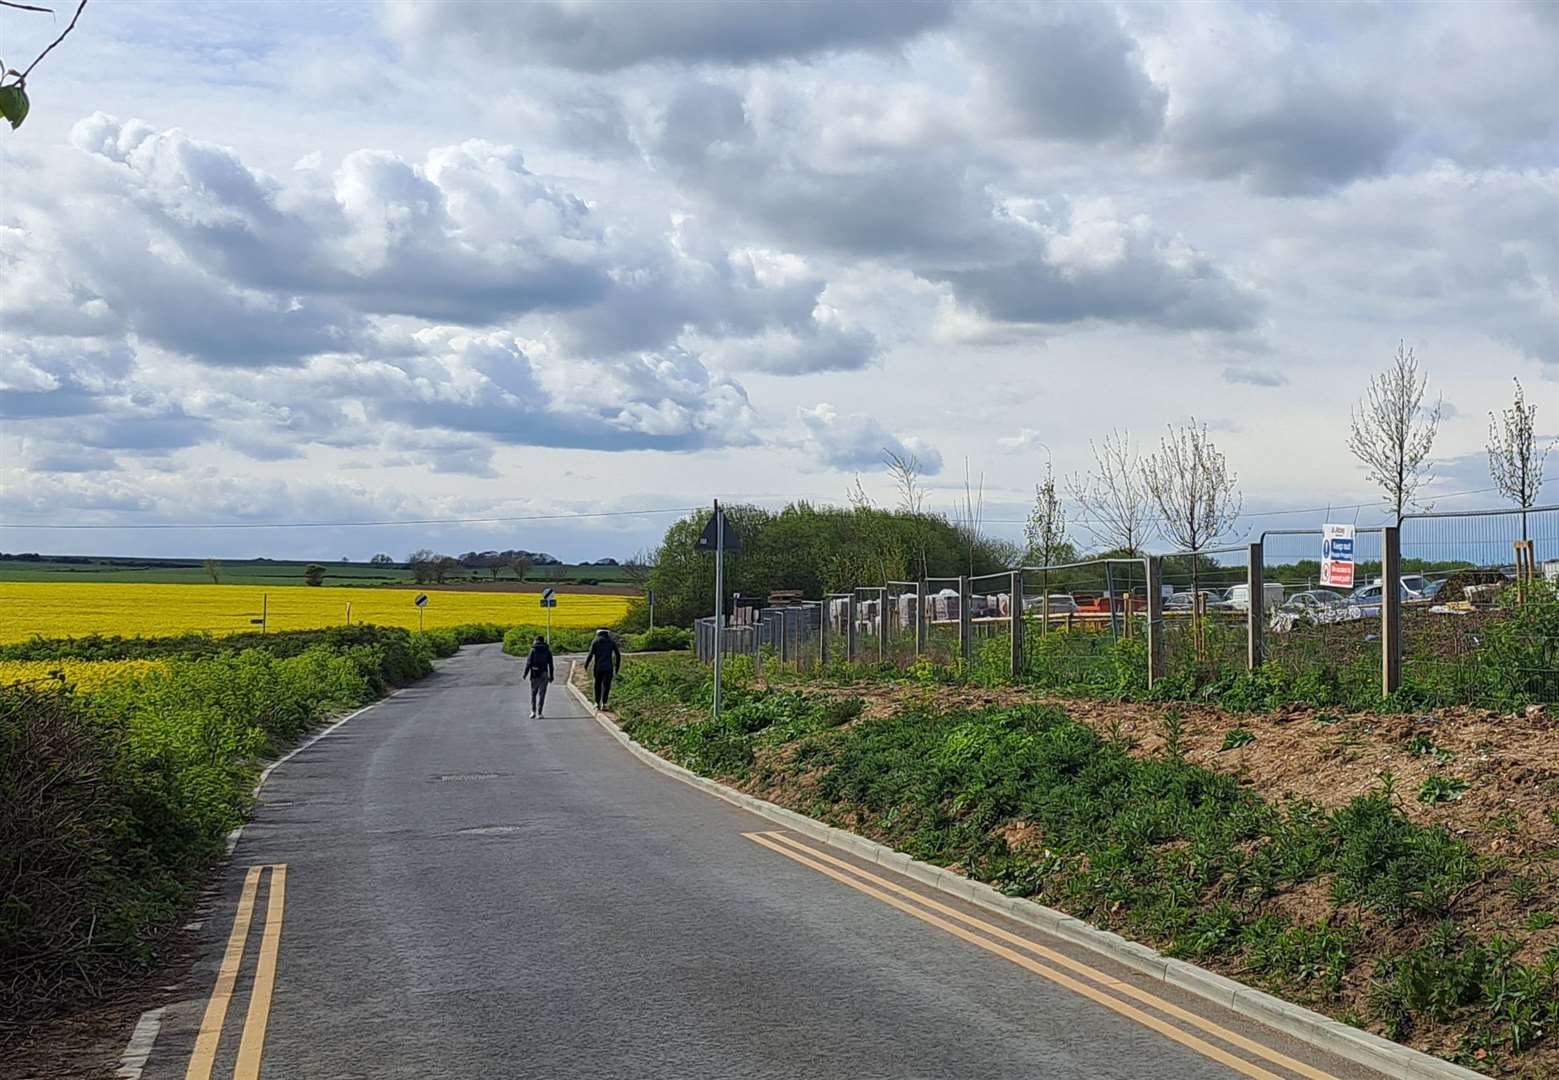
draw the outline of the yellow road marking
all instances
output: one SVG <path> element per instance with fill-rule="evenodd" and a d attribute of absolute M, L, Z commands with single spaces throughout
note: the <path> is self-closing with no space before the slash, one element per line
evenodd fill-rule
<path fill-rule="evenodd" d="M 271 869 L 265 924 L 248 1011 L 236 1061 L 234 1080 L 258 1080 L 261 1059 L 275 978 L 277 957 L 282 928 L 285 897 L 286 864 L 276 864 Z"/>
<path fill-rule="evenodd" d="M 219 969 L 217 979 L 207 1006 L 186 1073 L 186 1080 L 209 1080 L 225 1022 L 229 1004 L 240 967 L 252 916 L 261 867 L 252 865 L 246 875 L 233 925 Z"/>
<path fill-rule="evenodd" d="M 990 952 L 1081 995 L 1253 1080 L 1283 1080 L 1279 1076 L 1229 1053 L 1158 1018 L 1059 971 L 1041 964 L 1031 958 L 912 905 L 866 883 L 855 879 L 773 840 L 764 833 L 744 833 L 746 838 L 883 902 L 909 915 Z"/>
<path fill-rule="evenodd" d="M 1332 1075 L 1296 1060 L 1128 983 L 1110 976 L 1072 958 L 932 899 L 779 832 L 763 834 L 897 894 L 910 898 L 926 907 L 951 917 L 1075 972 L 1097 984 L 1134 998 L 1161 1012 L 1198 1027 L 1223 1041 L 1263 1057 L 1275 1064 L 1313 1080 L 1337 1080 Z"/>

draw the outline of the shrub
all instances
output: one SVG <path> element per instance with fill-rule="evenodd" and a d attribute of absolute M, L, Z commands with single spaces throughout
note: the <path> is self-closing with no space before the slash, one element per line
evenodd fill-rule
<path fill-rule="evenodd" d="M 157 930 L 177 913 L 193 885 L 247 810 L 261 755 L 277 753 L 331 712 L 355 707 L 428 672 L 434 654 L 453 649 L 459 634 L 442 630 L 420 635 L 374 626 L 226 639 L 187 636 L 163 640 L 109 638 L 27 643 L 32 652 L 68 658 L 71 648 L 98 658 L 162 658 L 90 689 L 0 687 L 0 881 L 6 882 L 0 912 L 0 1016 L 40 1015 L 55 1000 L 82 986 L 95 986 L 104 974 L 151 960 Z"/>

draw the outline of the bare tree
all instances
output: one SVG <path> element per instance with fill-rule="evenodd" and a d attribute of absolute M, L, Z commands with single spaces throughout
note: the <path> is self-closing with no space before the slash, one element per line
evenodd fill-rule
<path fill-rule="evenodd" d="M 884 447 L 884 464 L 900 495 L 899 509 L 905 513 L 916 515 L 923 513 L 927 494 L 921 483 L 922 466 L 918 456 L 912 453 L 900 453 Z"/>
<path fill-rule="evenodd" d="M 659 548 L 642 549 L 623 563 L 624 576 L 628 582 L 642 591 L 648 589 L 652 574 L 659 557 Z"/>
<path fill-rule="evenodd" d="M 1025 561 L 1042 566 L 1050 566 L 1069 561 L 1075 553 L 1067 538 L 1068 524 L 1064 505 L 1059 494 L 1052 467 L 1047 463 L 1044 482 L 1036 485 L 1036 498 L 1027 520 L 1024 531 L 1027 545 L 1023 555 Z"/>
<path fill-rule="evenodd" d="M 212 559 L 206 559 L 203 563 L 203 568 L 205 572 L 210 578 L 213 584 L 220 583 L 223 570 L 223 565 L 220 560 Z"/>
<path fill-rule="evenodd" d="M 1491 479 L 1500 494 L 1524 510 L 1535 504 L 1542 485 L 1545 460 L 1554 443 L 1539 449 L 1535 434 L 1536 405 L 1526 403 L 1519 379 L 1515 379 L 1515 395 L 1511 407 L 1498 413 L 1491 412 L 1489 440 L 1487 446 Z"/>
<path fill-rule="evenodd" d="M 975 554 L 982 538 L 983 515 L 983 471 L 979 477 L 977 485 L 971 478 L 968 459 L 966 456 L 964 490 L 961 502 L 954 504 L 954 524 L 964 540 L 967 556 L 969 577 L 975 573 Z"/>
<path fill-rule="evenodd" d="M 1067 481 L 1067 489 L 1084 516 L 1083 523 L 1101 549 L 1122 551 L 1132 556 L 1139 555 L 1154 532 L 1153 501 L 1144 478 L 1140 456 L 1127 431 L 1116 428 L 1099 443 L 1089 440 L 1095 466 L 1085 475 L 1075 475 Z"/>
<path fill-rule="evenodd" d="M 515 554 L 509 558 L 508 565 L 515 575 L 518 581 L 524 582 L 533 564 L 531 559 L 522 554 Z"/>
<path fill-rule="evenodd" d="M 1371 379 L 1365 396 L 1354 409 L 1348 447 L 1365 466 L 1370 480 L 1381 487 L 1384 501 L 1398 525 L 1420 490 L 1434 479 L 1429 457 L 1441 416 L 1444 401 L 1438 398 L 1432 410 L 1423 407 L 1428 375 L 1420 374 L 1414 351 L 1402 342 L 1398 347 L 1389 366 Z"/>
<path fill-rule="evenodd" d="M 1183 425 L 1170 425 L 1158 451 L 1143 461 L 1143 479 L 1157 509 L 1161 534 L 1184 551 L 1199 552 L 1234 532 L 1242 506 L 1235 473 L 1229 470 L 1225 458 L 1209 438 L 1205 423 L 1199 426 L 1193 418 Z M 1192 558 L 1193 592 L 1196 586 L 1196 566 L 1200 560 Z"/>
<path fill-rule="evenodd" d="M 876 508 L 874 501 L 864 489 L 859 473 L 855 473 L 853 486 L 847 487 L 846 496 L 853 510 L 870 510 Z"/>

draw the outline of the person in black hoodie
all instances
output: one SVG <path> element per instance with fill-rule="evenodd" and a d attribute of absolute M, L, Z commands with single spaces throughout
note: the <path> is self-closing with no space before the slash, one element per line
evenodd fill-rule
<path fill-rule="evenodd" d="M 524 675 L 530 679 L 531 691 L 531 718 L 538 718 L 542 715 L 548 684 L 554 679 L 554 666 L 553 655 L 543 636 L 537 636 L 525 662 Z"/>
<path fill-rule="evenodd" d="M 585 666 L 588 671 L 594 663 L 594 694 L 596 707 L 603 710 L 607 707 L 612 679 L 621 666 L 621 651 L 607 629 L 599 629 L 592 643 L 585 661 Z"/>

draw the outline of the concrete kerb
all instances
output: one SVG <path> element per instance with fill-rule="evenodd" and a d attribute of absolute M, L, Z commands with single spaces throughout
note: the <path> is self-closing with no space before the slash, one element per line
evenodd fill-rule
<path fill-rule="evenodd" d="M 1278 1030 L 1311 1047 L 1400 1080 L 1485 1080 L 1480 1074 L 1337 1021 L 1215 973 L 1170 957 L 1033 901 L 1008 896 L 987 885 L 912 858 L 883 845 L 722 785 L 665 759 L 636 742 L 586 699 L 569 677 L 567 688 L 605 731 L 647 765 L 746 810 L 809 837 L 982 908 L 1077 945 L 1121 965 Z"/>

